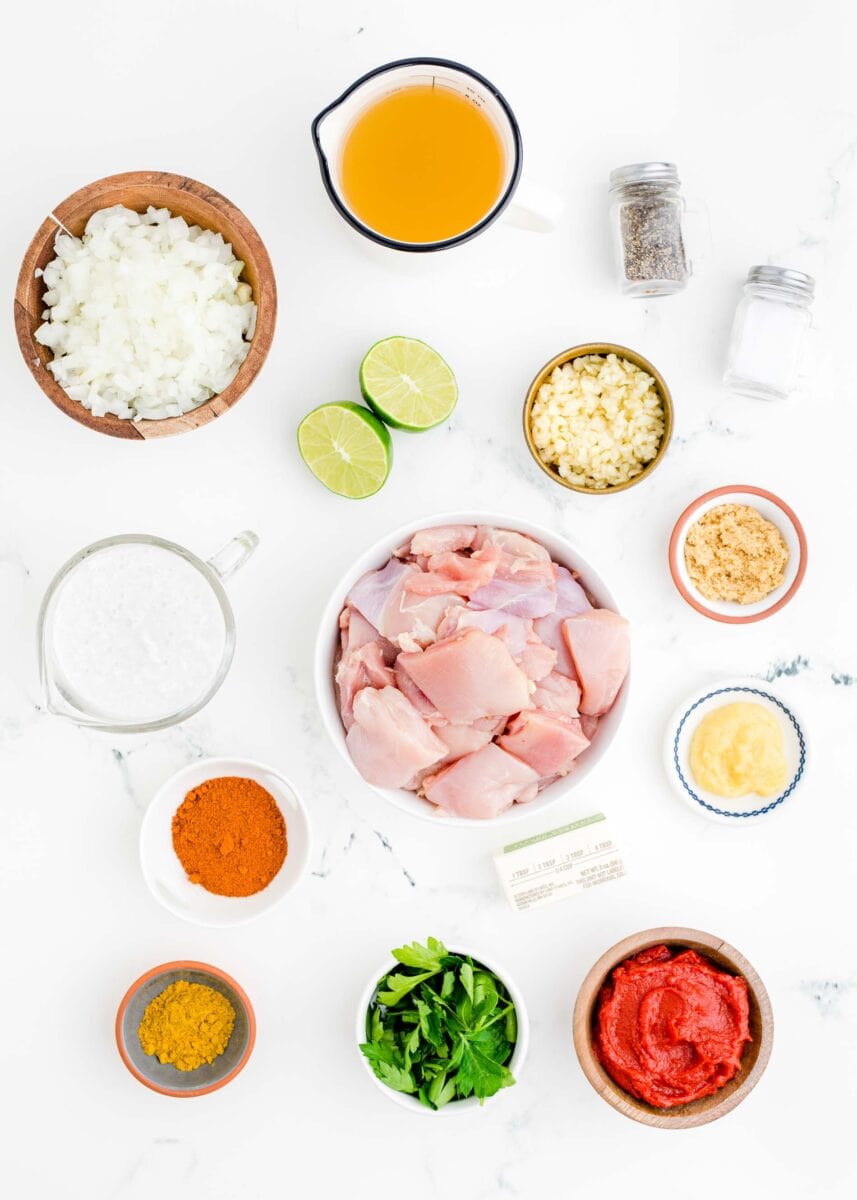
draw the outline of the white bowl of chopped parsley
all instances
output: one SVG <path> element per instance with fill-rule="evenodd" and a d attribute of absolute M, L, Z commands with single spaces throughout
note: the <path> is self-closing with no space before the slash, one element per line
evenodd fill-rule
<path fill-rule="evenodd" d="M 464 951 L 448 950 L 442 942 L 430 936 L 425 945 L 415 942 L 392 951 L 393 963 L 386 963 L 373 974 L 357 1008 L 357 1043 L 368 1074 L 390 1099 L 416 1112 L 447 1113 L 476 1107 L 517 1082 L 527 1052 L 529 1029 L 522 997 L 504 970 Z"/>

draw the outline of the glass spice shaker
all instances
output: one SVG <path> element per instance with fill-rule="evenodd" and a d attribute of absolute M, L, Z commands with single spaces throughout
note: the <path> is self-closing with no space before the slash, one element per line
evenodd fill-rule
<path fill-rule="evenodd" d="M 811 308 L 815 285 L 814 278 L 802 272 L 782 267 L 760 265 L 751 268 L 744 286 L 744 294 L 737 307 L 731 334 L 724 385 L 732 391 L 743 396 L 766 399 L 786 399 L 796 387 L 803 342 L 811 323 Z"/>
<path fill-rule="evenodd" d="M 691 273 L 683 231 L 684 202 L 676 165 L 664 162 L 645 162 L 618 167 L 610 173 L 611 215 L 622 290 L 625 295 L 644 297 L 675 294 L 685 287 Z"/>

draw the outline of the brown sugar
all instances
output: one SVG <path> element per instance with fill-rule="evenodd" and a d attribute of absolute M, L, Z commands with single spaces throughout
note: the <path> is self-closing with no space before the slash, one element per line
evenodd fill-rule
<path fill-rule="evenodd" d="M 789 556 L 788 546 L 780 530 L 751 506 L 730 503 L 713 507 L 693 524 L 688 533 L 684 549 L 685 564 L 692 583 L 702 595 L 708 599 L 748 604 L 759 602 L 783 583 Z"/>

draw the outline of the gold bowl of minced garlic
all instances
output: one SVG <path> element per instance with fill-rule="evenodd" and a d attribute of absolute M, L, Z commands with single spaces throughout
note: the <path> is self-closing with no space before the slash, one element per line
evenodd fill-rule
<path fill-rule="evenodd" d="M 152 968 L 130 986 L 119 1007 L 116 1020 L 116 1039 L 121 1058 L 132 1075 L 142 1084 L 164 1095 L 187 1097 L 203 1095 L 225 1086 L 244 1068 L 253 1049 L 256 1029 L 255 1016 L 249 998 L 237 982 L 219 968 L 200 962 L 178 961 Z"/>
<path fill-rule="evenodd" d="M 677 710 L 668 724 L 663 757 L 668 776 L 679 795 L 702 815 L 738 826 L 776 811 L 793 796 L 805 773 L 807 760 L 807 742 L 803 723 L 790 704 L 765 681 L 750 679 L 710 686 L 687 699 Z"/>
<path fill-rule="evenodd" d="M 539 468 L 555 482 L 572 491 L 590 495 L 605 495 L 623 491 L 648 478 L 664 457 L 672 434 L 673 406 L 667 383 L 655 367 L 638 352 L 613 343 L 589 343 L 562 351 L 541 368 L 528 389 L 523 408 L 523 430 L 528 449 Z"/>

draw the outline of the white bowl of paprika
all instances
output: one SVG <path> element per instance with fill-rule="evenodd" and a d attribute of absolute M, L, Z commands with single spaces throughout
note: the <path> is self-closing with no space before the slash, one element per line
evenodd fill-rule
<path fill-rule="evenodd" d="M 166 781 L 155 796 L 145 814 L 140 833 L 140 856 L 143 876 L 155 899 L 172 913 L 192 923 L 216 928 L 246 923 L 276 905 L 298 883 L 308 865 L 311 832 L 306 811 L 294 786 L 274 768 L 252 760 L 226 757 L 193 761 Z"/>

